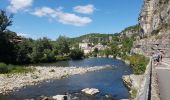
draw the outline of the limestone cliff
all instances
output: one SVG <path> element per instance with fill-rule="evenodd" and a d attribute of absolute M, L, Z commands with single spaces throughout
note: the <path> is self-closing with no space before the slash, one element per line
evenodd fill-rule
<path fill-rule="evenodd" d="M 122 31 L 120 32 L 121 36 L 120 34 L 121 37 L 125 36 L 130 38 L 130 37 L 134 36 L 134 35 L 139 33 L 139 29 L 140 29 L 139 25 L 133 25 L 135 26 L 131 26 L 126 28 Z"/>
<path fill-rule="evenodd" d="M 144 4 L 140 15 L 139 18 L 139 24 L 141 28 L 140 30 L 140 34 L 142 38 L 143 39 L 138 39 L 134 44 L 134 52 L 135 52 L 146 55 L 151 55 L 151 53 L 156 51 L 160 50 L 164 52 L 166 57 L 170 57 L 170 0 L 144 0 Z"/>
<path fill-rule="evenodd" d="M 142 29 L 141 30 L 143 35 L 147 35 L 160 34 L 170 33 L 168 30 L 170 29 L 170 0 L 144 0 L 144 3 L 143 8 L 139 17 L 139 23 Z"/>

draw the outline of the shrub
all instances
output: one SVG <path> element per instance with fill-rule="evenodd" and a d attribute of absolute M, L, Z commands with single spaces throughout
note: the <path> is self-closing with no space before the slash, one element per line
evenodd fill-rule
<path fill-rule="evenodd" d="M 6 64 L 4 63 L 0 63 L 0 74 L 8 73 L 8 68 Z"/>
<path fill-rule="evenodd" d="M 133 73 L 138 75 L 140 74 L 143 74 L 145 71 L 147 65 L 149 61 L 149 59 L 142 55 L 131 55 L 133 56 L 128 56 L 128 59 L 130 62 L 131 67 L 132 65 Z"/>

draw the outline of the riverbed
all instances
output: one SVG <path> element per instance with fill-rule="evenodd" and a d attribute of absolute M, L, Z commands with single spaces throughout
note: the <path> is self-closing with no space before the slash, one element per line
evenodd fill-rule
<path fill-rule="evenodd" d="M 66 67 L 71 66 L 80 67 L 84 67 L 103 66 L 108 66 L 108 65 L 113 67 L 113 69 L 105 69 L 98 71 L 85 73 L 83 74 L 70 76 L 62 79 L 54 80 L 49 80 L 41 83 L 41 84 L 33 86 L 28 86 L 24 88 L 22 88 L 17 91 L 10 93 L 6 95 L 0 95 L 0 100 L 19 100 L 35 98 L 42 96 L 53 96 L 59 94 L 69 93 L 71 94 L 80 93 L 81 89 L 88 88 L 95 88 L 99 89 L 100 93 L 97 98 L 102 98 L 102 96 L 107 95 L 114 97 L 114 99 L 125 99 L 129 98 L 129 96 L 127 88 L 123 85 L 122 76 L 123 75 L 128 75 L 132 73 L 132 71 L 130 67 L 123 62 L 119 60 L 112 59 L 106 58 L 91 58 L 87 59 L 74 61 L 65 61 L 48 64 L 39 64 L 39 66 L 61 66 Z M 77 96 L 78 97 L 83 98 L 82 94 Z"/>

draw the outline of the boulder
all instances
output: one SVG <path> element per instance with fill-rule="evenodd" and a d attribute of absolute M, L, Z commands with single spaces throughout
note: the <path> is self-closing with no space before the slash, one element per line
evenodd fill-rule
<path fill-rule="evenodd" d="M 51 97 L 56 100 L 68 100 L 64 98 L 67 98 L 67 95 L 58 95 Z"/>
<path fill-rule="evenodd" d="M 99 91 L 99 90 L 95 88 L 86 88 L 82 90 L 81 91 L 89 95 L 94 95 L 100 92 Z"/>

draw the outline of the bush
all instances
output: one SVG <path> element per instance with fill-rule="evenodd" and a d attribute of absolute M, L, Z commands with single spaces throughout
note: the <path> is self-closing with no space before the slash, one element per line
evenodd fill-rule
<path fill-rule="evenodd" d="M 8 68 L 6 64 L 4 63 L 0 63 L 0 74 L 8 73 Z"/>
<path fill-rule="evenodd" d="M 149 62 L 149 59 L 142 55 L 131 55 L 133 56 L 129 56 L 127 57 L 130 62 L 131 67 L 132 65 L 133 73 L 139 75 L 140 74 L 144 74 L 146 67 Z"/>

